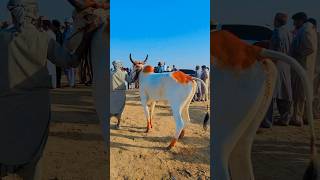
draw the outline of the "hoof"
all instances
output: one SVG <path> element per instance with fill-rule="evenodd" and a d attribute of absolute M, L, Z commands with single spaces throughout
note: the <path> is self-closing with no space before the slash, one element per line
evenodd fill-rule
<path fill-rule="evenodd" d="M 183 138 L 185 134 L 185 130 L 182 130 L 179 136 L 179 139 L 182 139 Z"/>
<path fill-rule="evenodd" d="M 152 127 L 152 125 L 150 121 L 148 121 L 147 124 L 146 131 L 144 132 L 148 133 Z"/>
<path fill-rule="evenodd" d="M 148 126 L 151 128 L 153 128 L 152 122 L 151 118 L 149 122 L 148 120 Z"/>
<path fill-rule="evenodd" d="M 172 149 L 175 145 L 177 141 L 177 139 L 173 139 L 167 148 L 167 150 L 168 150 Z"/>

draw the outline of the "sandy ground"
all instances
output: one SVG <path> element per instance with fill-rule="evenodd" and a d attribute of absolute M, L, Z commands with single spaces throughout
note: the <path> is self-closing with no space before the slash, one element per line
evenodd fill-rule
<path fill-rule="evenodd" d="M 255 174 L 257 180 L 301 180 L 309 162 L 310 153 L 309 146 L 309 131 L 308 126 L 302 127 L 304 128 L 291 126 L 285 127 L 275 126 L 271 129 L 265 129 L 256 136 L 255 141 L 253 147 L 253 162 Z M 320 133 L 319 128 L 320 128 L 320 124 L 319 120 L 316 120 L 316 133 L 318 137 Z"/>
<path fill-rule="evenodd" d="M 164 103 L 159 103 L 155 110 L 154 127 L 149 134 L 144 133 L 146 123 L 142 108 L 139 101 L 139 97 L 137 91 L 128 91 L 127 102 L 123 117 L 122 130 L 114 130 L 115 119 L 111 120 L 110 140 L 111 148 L 110 166 L 111 179 L 209 179 L 210 170 L 209 165 L 209 133 L 202 130 L 202 121 L 205 114 L 206 106 L 202 103 L 193 103 L 190 108 L 191 122 L 188 126 L 184 139 L 178 141 L 177 146 L 170 151 L 163 150 L 169 143 L 173 135 L 175 126 L 169 107 Z M 106 180 L 107 157 L 103 154 L 103 142 L 100 129 L 93 105 L 93 101 L 90 87 L 81 86 L 77 88 L 67 88 L 52 90 L 52 120 L 48 142 L 44 154 L 43 175 L 45 180 Z M 257 180 L 301 180 L 309 160 L 309 134 L 307 125 L 303 128 L 290 126 L 286 127 L 275 126 L 271 129 L 265 129 L 256 136 L 252 153 L 255 176 Z M 320 135 L 320 121 L 316 119 L 316 132 Z"/>
<path fill-rule="evenodd" d="M 99 123 L 93 107 L 93 99 L 91 93 L 91 87 L 80 86 L 76 88 L 70 88 L 66 87 L 62 89 L 52 90 L 52 120 L 48 142 L 44 154 L 43 170 L 44 180 L 106 180 L 106 170 L 108 167 L 105 155 L 103 151 L 103 141 Z"/>
<path fill-rule="evenodd" d="M 112 118 L 111 122 L 110 139 L 111 150 L 110 161 L 111 168 L 110 172 L 111 179 L 147 179 L 160 179 L 209 179 L 210 173 L 209 136 L 209 132 L 204 132 L 202 125 L 206 110 L 206 105 L 203 103 L 193 103 L 190 107 L 190 113 L 191 121 L 186 129 L 185 137 L 179 141 L 174 149 L 167 151 L 165 149 L 169 144 L 175 132 L 175 124 L 169 107 L 163 102 L 159 102 L 155 109 L 153 124 L 153 129 L 147 134 L 144 132 L 146 128 L 146 121 L 140 101 L 138 92 L 130 90 L 127 94 L 126 106 L 122 118 L 122 130 L 115 130 L 116 119 Z"/>

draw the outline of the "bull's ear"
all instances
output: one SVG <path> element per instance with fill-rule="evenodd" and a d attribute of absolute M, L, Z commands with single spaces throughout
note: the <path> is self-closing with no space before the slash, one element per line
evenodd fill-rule
<path fill-rule="evenodd" d="M 144 61 L 144 63 L 146 63 L 148 59 L 148 55 L 147 55 Z"/>

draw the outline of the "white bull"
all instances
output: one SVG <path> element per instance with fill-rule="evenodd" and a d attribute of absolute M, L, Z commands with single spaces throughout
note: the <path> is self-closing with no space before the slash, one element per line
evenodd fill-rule
<path fill-rule="evenodd" d="M 251 160 L 251 148 L 257 130 L 270 104 L 277 77 L 277 71 L 275 66 L 270 59 L 278 61 L 283 61 L 289 64 L 299 74 L 303 81 L 303 85 L 307 96 L 307 115 L 310 126 L 311 140 L 311 151 L 313 160 L 315 160 L 317 152 L 315 145 L 315 139 L 314 126 L 312 112 L 312 92 L 311 87 L 304 70 L 294 59 L 281 53 L 263 49 L 257 51 L 248 45 L 242 44 L 239 39 L 225 32 L 211 32 L 211 59 L 215 58 L 213 64 L 217 65 L 213 75 L 214 91 L 213 102 L 214 112 L 212 125 L 213 125 L 213 172 L 213 179 L 218 180 L 245 180 L 254 179 Z M 312 169 L 310 165 L 304 179 L 320 179 L 316 174 L 318 169 L 318 164 L 314 162 Z M 248 58 L 255 58 L 251 64 L 239 62 L 245 53 L 249 53 Z M 258 56 L 268 58 L 261 61 L 257 61 Z M 244 51 L 236 53 L 239 49 Z M 248 67 L 240 69 L 246 65 Z M 236 72 L 234 68 L 238 69 Z M 247 46 L 242 48 L 241 46 Z"/>
<path fill-rule="evenodd" d="M 100 26 L 93 35 L 91 40 L 90 53 L 90 58 L 92 63 L 93 77 L 93 93 L 95 101 L 95 106 L 97 114 L 101 124 L 103 133 L 103 137 L 105 141 L 105 148 L 106 152 L 108 148 L 107 146 L 108 142 L 107 134 L 110 129 L 107 129 L 108 125 L 107 123 L 109 111 L 108 106 L 109 101 L 107 92 L 108 88 L 108 74 L 109 70 L 107 69 L 110 58 L 109 54 L 110 50 L 110 35 L 109 4 L 105 3 L 98 3 L 93 0 L 67 0 L 76 8 L 76 13 L 74 14 L 75 22 L 74 26 L 75 31 L 67 46 L 67 47 L 71 49 L 75 49 L 78 45 L 83 35 L 83 30 L 88 27 L 88 23 L 95 21 L 100 20 Z"/>
<path fill-rule="evenodd" d="M 174 137 L 168 147 L 170 149 L 175 146 L 178 139 L 183 137 L 185 132 L 185 121 L 190 121 L 189 112 L 189 106 L 196 91 L 197 81 L 201 81 L 202 85 L 206 86 L 202 80 L 187 75 L 180 71 L 165 73 L 154 73 L 154 68 L 151 66 L 145 66 L 148 57 L 148 55 L 144 61 L 136 61 L 132 60 L 130 53 L 130 59 L 133 64 L 133 71 L 132 76 L 134 81 L 139 80 L 139 87 L 141 103 L 144 109 L 144 111 L 147 121 L 147 127 L 146 132 L 149 132 L 150 128 L 152 128 L 152 122 L 153 114 L 156 103 L 156 101 L 163 100 L 167 101 L 170 105 L 172 110 L 176 125 L 176 129 Z M 147 103 L 151 103 L 150 110 L 149 109 Z"/>

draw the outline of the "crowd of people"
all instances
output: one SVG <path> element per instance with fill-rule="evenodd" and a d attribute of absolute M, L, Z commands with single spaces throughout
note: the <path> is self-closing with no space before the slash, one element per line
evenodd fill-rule
<path fill-rule="evenodd" d="M 312 18 L 308 18 L 307 14 L 303 12 L 299 12 L 290 17 L 293 21 L 294 29 L 290 30 L 288 23 L 289 19 L 288 14 L 280 12 L 275 15 L 274 22 L 274 28 L 272 37 L 268 44 L 268 48 L 280 52 L 287 54 L 297 60 L 302 67 L 306 70 L 308 78 L 313 85 L 316 93 L 319 83 L 313 84 L 315 77 L 316 72 L 318 68 L 316 62 L 318 51 L 318 41 L 317 24 L 316 20 Z M 305 107 L 306 99 L 301 80 L 297 74 L 292 70 L 288 64 L 281 62 L 277 62 L 276 64 L 279 74 L 273 101 L 270 106 L 266 116 L 261 125 L 264 128 L 270 128 L 274 124 L 285 126 L 290 125 L 301 126 L 308 123 L 306 118 Z M 280 115 L 279 119 L 274 117 L 274 104 Z"/>
<path fill-rule="evenodd" d="M 47 60 L 47 66 L 49 74 L 51 78 L 51 88 L 53 89 L 58 88 L 62 88 L 61 82 L 61 78 L 64 73 L 68 82 L 69 87 L 75 88 L 78 80 L 79 84 L 91 85 L 92 81 L 92 74 L 90 64 L 83 60 L 81 65 L 77 68 L 70 67 L 64 68 L 58 66 Z M 44 16 L 39 16 L 38 21 L 39 28 L 41 32 L 46 32 L 50 38 L 58 42 L 62 46 L 72 34 L 73 30 L 73 18 L 65 18 L 63 25 L 59 20 L 55 19 L 51 20 Z M 2 21 L 4 22 L 0 22 L 0 30 L 11 29 L 14 24 L 7 21 Z"/>
<path fill-rule="evenodd" d="M 81 65 L 84 53 L 91 45 L 89 39 L 98 27 L 95 23 L 90 23 L 88 30 L 83 33 L 83 36 L 75 50 L 68 49 L 62 46 L 71 34 L 72 24 L 70 19 L 66 20 L 64 30 L 57 20 L 51 20 L 39 15 L 39 8 L 37 0 L 8 0 L 7 7 L 10 13 L 12 19 L 11 23 L 5 22 L 1 23 L 0 38 L 0 45 L 1 49 L 0 58 L 0 115 L 1 119 L 0 124 L 0 142 L 16 142 L 14 143 L 5 143 L 1 146 L 0 153 L 0 179 L 14 173 L 24 179 L 41 179 L 42 165 L 42 157 L 43 153 L 49 133 L 49 126 L 51 118 L 51 111 L 50 88 L 61 87 L 61 74 L 62 68 L 69 73 L 71 69 Z M 72 76 L 68 74 L 69 85 L 74 87 L 74 80 Z"/>
<path fill-rule="evenodd" d="M 209 69 L 206 65 L 202 65 L 201 68 L 198 64 L 195 69 L 194 74 L 189 74 L 192 76 L 202 80 L 205 83 L 203 84 L 199 81 L 197 81 L 197 86 L 196 93 L 193 99 L 193 103 L 195 101 L 208 101 L 209 99 L 209 85 L 210 83 L 209 78 L 210 76 Z M 111 82 L 117 84 L 121 81 L 127 85 L 125 89 L 132 89 L 139 88 L 139 82 L 132 82 L 129 80 L 132 74 L 132 69 L 130 68 L 123 67 L 123 64 L 119 61 L 113 61 L 113 68 L 111 68 Z M 178 71 L 180 69 L 177 69 L 175 65 L 170 66 L 166 66 L 165 62 L 158 62 L 158 65 L 154 67 L 154 73 L 161 73 Z"/>
<path fill-rule="evenodd" d="M 199 65 L 197 65 L 195 69 L 195 72 L 194 77 L 201 79 L 204 82 L 205 86 L 198 81 L 197 82 L 197 88 L 196 93 L 193 99 L 193 101 L 208 101 L 209 99 L 208 95 L 209 90 L 208 88 L 210 83 L 209 79 L 210 75 L 209 73 L 209 69 L 207 66 L 203 65 L 201 66 L 201 70 Z"/>

